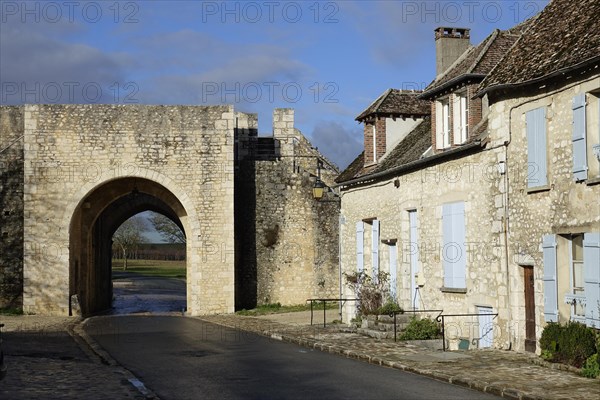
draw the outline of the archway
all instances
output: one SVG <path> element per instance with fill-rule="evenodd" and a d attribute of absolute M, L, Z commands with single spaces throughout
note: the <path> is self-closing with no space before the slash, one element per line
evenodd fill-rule
<path fill-rule="evenodd" d="M 140 212 L 150 210 L 164 215 L 177 224 L 183 232 L 189 232 L 186 210 L 176 196 L 159 183 L 143 178 L 128 177 L 109 181 L 97 187 L 85 196 L 76 208 L 71 221 L 69 239 L 69 260 L 70 315 L 74 312 L 73 307 L 79 307 L 83 316 L 110 309 L 112 300 L 111 265 L 112 253 L 112 237 L 117 228 L 125 221 Z M 186 267 L 189 276 L 191 258 L 187 256 Z M 77 296 L 77 302 L 74 301 L 73 295 Z"/>

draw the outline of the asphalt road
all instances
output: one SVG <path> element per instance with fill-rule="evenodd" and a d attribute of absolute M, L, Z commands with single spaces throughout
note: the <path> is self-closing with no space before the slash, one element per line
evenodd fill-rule
<path fill-rule="evenodd" d="M 120 363 L 132 372 L 148 387 L 163 399 L 392 399 L 491 399 L 495 397 L 416 375 L 312 350 L 245 332 L 225 328 L 196 319 L 172 316 L 105 316 L 89 319 L 84 329 Z"/>

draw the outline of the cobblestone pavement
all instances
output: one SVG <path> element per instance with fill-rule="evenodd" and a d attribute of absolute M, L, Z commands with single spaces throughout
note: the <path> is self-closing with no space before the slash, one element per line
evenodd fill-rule
<path fill-rule="evenodd" d="M 8 373 L 4 380 L 0 381 L 0 399 L 22 400 L 39 399 L 84 399 L 89 400 L 122 399 L 145 399 L 130 381 L 134 377 L 121 367 L 114 365 L 105 365 L 89 351 L 86 345 L 78 345 L 79 338 L 71 336 L 68 332 L 79 319 L 74 318 L 26 316 L 12 317 L 0 316 L 0 322 L 6 324 L 2 331 L 5 360 L 8 366 Z"/>
<path fill-rule="evenodd" d="M 299 314 L 295 313 L 288 318 L 291 323 L 285 323 L 285 316 L 279 315 L 272 320 L 267 317 L 246 317 L 235 315 L 223 315 L 200 317 L 204 320 L 240 330 L 254 332 L 277 339 L 328 352 L 362 360 L 368 362 L 428 376 L 440 380 L 509 398 L 530 399 L 580 399 L 585 400 L 600 399 L 600 381 L 584 378 L 571 371 L 558 369 L 557 366 L 541 361 L 536 355 L 497 350 L 473 350 L 465 352 L 444 352 L 431 350 L 407 343 L 396 343 L 389 339 L 380 340 L 352 333 L 342 332 L 335 326 L 324 327 L 297 323 Z M 310 314 L 307 314 L 305 321 L 310 321 Z"/>

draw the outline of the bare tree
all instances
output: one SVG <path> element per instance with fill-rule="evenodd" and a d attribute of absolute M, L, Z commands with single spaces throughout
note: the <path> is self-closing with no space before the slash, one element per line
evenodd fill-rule
<path fill-rule="evenodd" d="M 132 251 L 136 250 L 139 244 L 146 242 L 146 238 L 143 234 L 147 229 L 146 221 L 143 217 L 136 215 L 127 220 L 117 229 L 113 235 L 113 246 L 115 246 L 121 250 L 123 261 L 123 270 L 127 270 L 127 261 Z"/>
<path fill-rule="evenodd" d="M 150 221 L 155 229 L 161 236 L 164 240 L 170 243 L 186 243 L 186 238 L 184 232 L 180 229 L 178 225 L 174 223 L 171 219 L 161 214 L 152 212 L 151 214 Z"/>

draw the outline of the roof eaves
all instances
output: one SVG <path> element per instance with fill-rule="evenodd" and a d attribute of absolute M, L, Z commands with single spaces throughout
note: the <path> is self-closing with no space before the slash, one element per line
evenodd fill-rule
<path fill-rule="evenodd" d="M 355 120 L 360 122 L 361 121 L 368 116 L 374 113 L 376 113 L 376 110 L 380 107 L 383 102 L 389 95 L 392 91 L 394 89 L 390 88 L 389 88 L 380 96 L 375 100 L 360 114 L 355 118 Z M 367 112 L 372 108 L 373 108 L 374 112 Z"/>
<path fill-rule="evenodd" d="M 419 95 L 419 99 L 430 100 L 436 98 L 440 93 L 445 91 L 451 87 L 460 84 L 463 80 L 474 79 L 484 79 L 486 76 L 486 74 L 478 74 L 468 73 L 459 76 L 450 80 L 439 86 L 431 89 Z"/>
<path fill-rule="evenodd" d="M 600 55 L 598 55 L 575 65 L 563 68 L 540 77 L 517 83 L 507 83 L 493 84 L 478 91 L 473 97 L 482 97 L 487 94 L 501 90 L 515 89 L 541 83 L 548 80 L 570 72 L 582 69 L 595 63 L 600 63 Z"/>
<path fill-rule="evenodd" d="M 392 175 L 396 175 L 441 161 L 447 158 L 464 153 L 468 153 L 482 148 L 486 145 L 485 141 L 477 140 L 470 143 L 453 149 L 424 158 L 420 159 L 383 171 L 376 173 L 364 175 L 364 176 L 343 182 L 340 182 L 332 187 L 348 186 L 355 185 L 372 181 L 376 181 L 382 178 Z"/>

